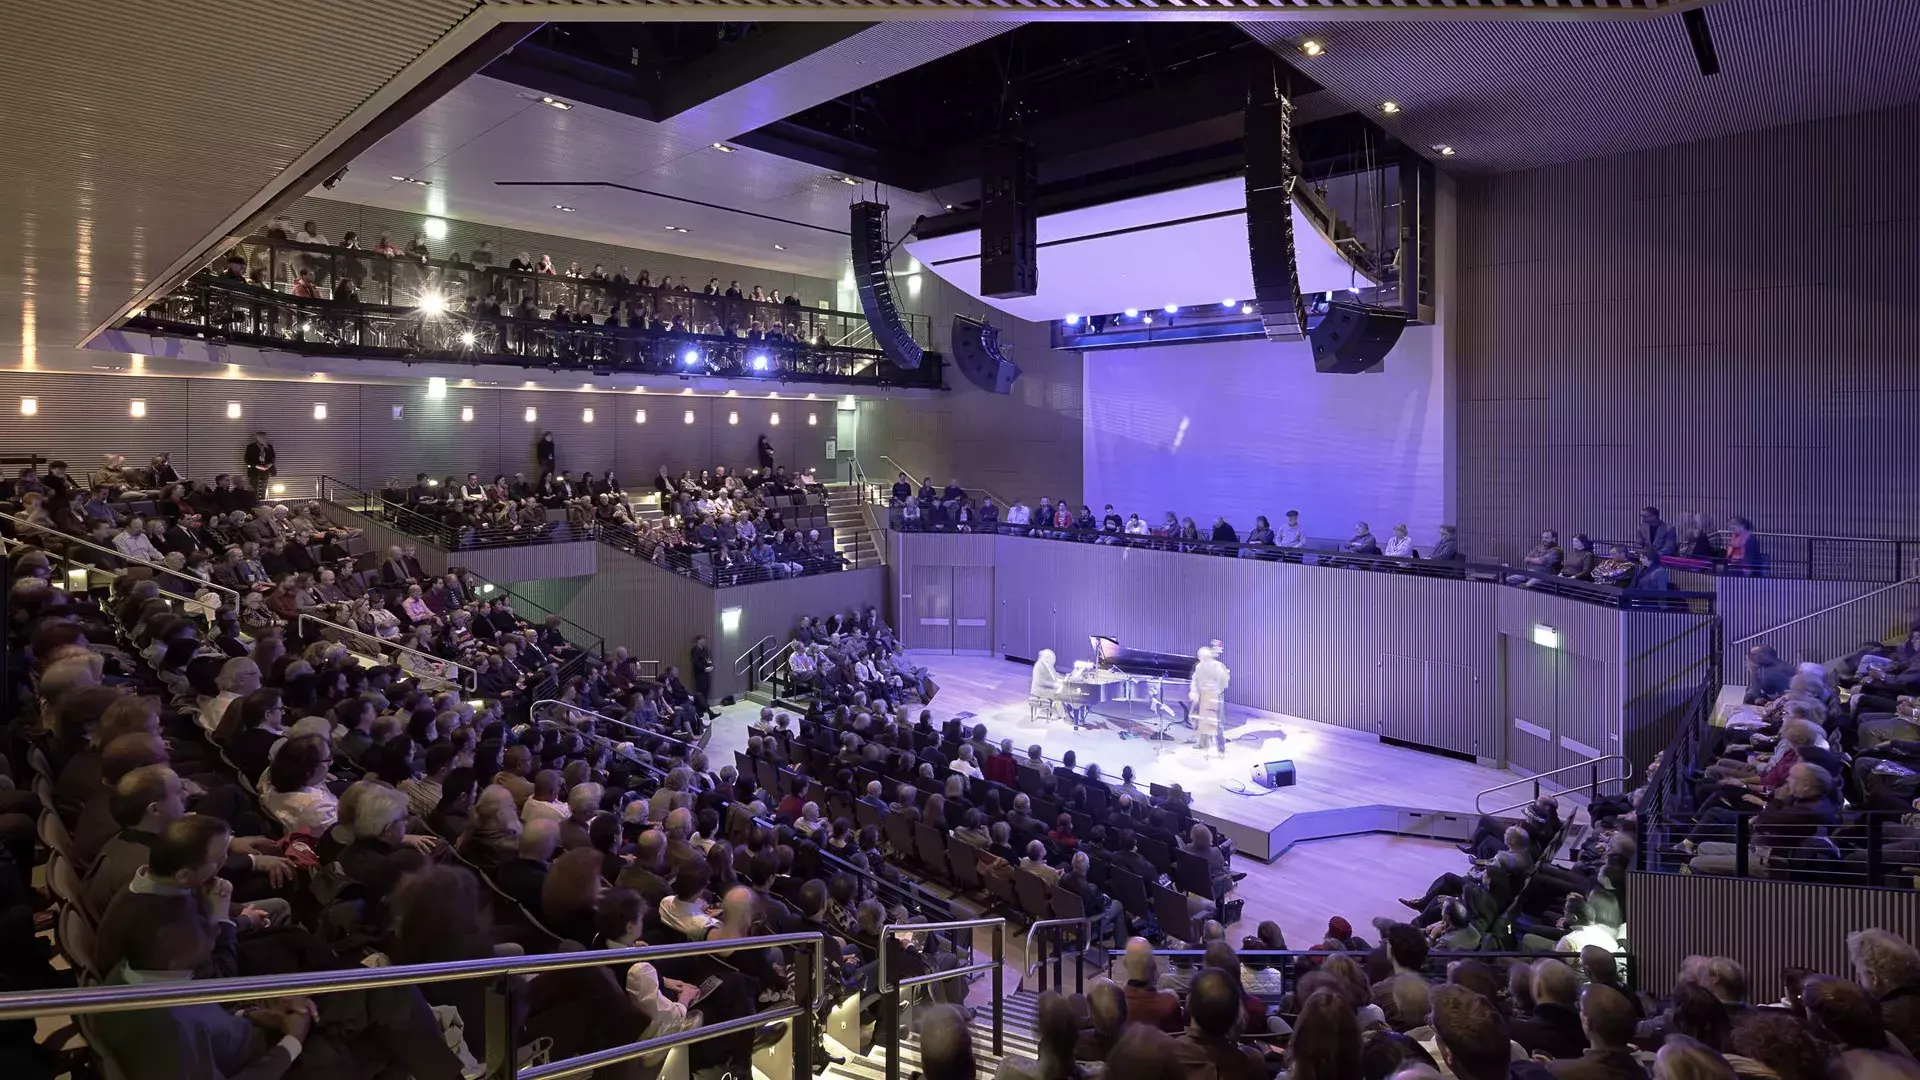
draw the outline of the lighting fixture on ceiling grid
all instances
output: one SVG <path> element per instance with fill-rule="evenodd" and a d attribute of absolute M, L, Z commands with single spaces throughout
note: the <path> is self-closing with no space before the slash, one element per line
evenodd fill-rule
<path fill-rule="evenodd" d="M 777 251 L 782 251 L 786 250 L 785 246 L 777 243 L 772 245 L 773 249 Z"/>
<path fill-rule="evenodd" d="M 736 151 L 736 148 L 730 146 L 720 142 L 711 143 L 711 148 L 717 151 L 730 154 Z"/>
<path fill-rule="evenodd" d="M 1453 156 L 1457 153 L 1453 146 L 1446 144 L 1432 144 L 1431 149 L 1441 156 Z"/>
<path fill-rule="evenodd" d="M 833 181 L 850 186 L 858 186 L 863 182 L 857 178 L 848 175 L 838 174 L 830 174 L 828 178 Z"/>
<path fill-rule="evenodd" d="M 539 103 L 558 110 L 565 111 L 570 110 L 574 107 L 572 103 L 561 100 L 550 96 L 543 95 L 536 98 Z"/>
<path fill-rule="evenodd" d="M 576 208 L 562 204 L 554 204 L 553 208 L 558 211 L 570 213 L 576 212 Z"/>
<path fill-rule="evenodd" d="M 1320 57 L 1325 51 L 1324 43 L 1317 39 L 1309 38 L 1298 42 L 1297 49 L 1303 55 L 1309 57 Z"/>
<path fill-rule="evenodd" d="M 390 175 L 393 181 L 410 184 L 418 186 L 430 186 L 433 181 L 409 176 L 397 175 Z"/>
<path fill-rule="evenodd" d="M 1385 115 L 1395 115 L 1401 111 L 1400 105 L 1393 101 L 1389 100 L 1383 102 L 1380 107 L 1380 111 Z"/>

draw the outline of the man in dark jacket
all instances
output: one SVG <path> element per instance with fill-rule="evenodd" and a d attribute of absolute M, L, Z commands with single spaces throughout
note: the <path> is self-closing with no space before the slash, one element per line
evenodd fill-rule
<path fill-rule="evenodd" d="M 1531 1019 L 1514 1021 L 1511 1037 L 1530 1053 L 1542 1053 L 1557 1059 L 1579 1058 L 1588 1050 L 1588 1043 L 1576 1002 L 1579 991 L 1578 977 L 1570 966 L 1559 960 L 1543 959 L 1533 964 L 1532 987 L 1535 1005 Z"/>
<path fill-rule="evenodd" d="M 269 481 L 277 472 L 277 460 L 274 445 L 268 440 L 266 431 L 253 431 L 252 439 L 245 449 L 245 462 L 248 485 L 256 499 L 266 497 L 269 492 Z"/>
<path fill-rule="evenodd" d="M 1634 1005 L 1626 995 L 1610 986 L 1596 983 L 1586 986 L 1580 995 L 1580 1018 L 1589 1043 L 1584 1055 L 1576 1059 L 1556 1060 L 1547 1064 L 1548 1071 L 1561 1080 L 1647 1080 L 1647 1071 L 1637 1060 L 1629 1044 L 1634 1037 L 1637 1021 Z"/>

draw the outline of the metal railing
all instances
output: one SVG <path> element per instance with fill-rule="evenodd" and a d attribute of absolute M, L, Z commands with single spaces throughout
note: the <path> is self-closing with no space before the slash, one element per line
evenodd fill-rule
<path fill-rule="evenodd" d="M 325 972 L 0 994 L 0 1022 L 52 1016 L 83 1016 L 273 998 L 290 995 L 323 995 L 484 978 L 490 980 L 486 993 L 487 1037 L 484 1054 L 487 1080 L 557 1080 L 676 1047 L 747 1032 L 772 1024 L 789 1024 L 796 1079 L 813 1075 L 815 1006 L 825 999 L 826 936 L 814 932 L 664 945 Z M 515 977 L 556 971 L 713 955 L 745 948 L 795 947 L 800 970 L 793 985 L 811 988 L 811 999 L 741 1017 L 528 1068 L 519 1067 L 519 1033 L 514 1022 L 515 1000 L 524 992 Z"/>
<path fill-rule="evenodd" d="M 1916 575 L 1880 587 L 1863 594 L 1826 606 L 1815 611 L 1744 636 L 1727 643 L 1728 648 L 1733 649 L 1748 645 L 1780 631 L 1827 615 L 1894 590 L 1920 583 L 1920 575 Z"/>
<path fill-rule="evenodd" d="M 1050 955 L 1053 965 L 1053 984 L 1055 988 L 1064 991 L 1063 961 L 1069 950 L 1060 945 L 1061 932 L 1068 927 L 1077 927 L 1080 932 L 1074 950 L 1074 993 L 1084 993 L 1084 966 L 1080 959 L 1090 944 L 1094 920 L 1089 915 L 1038 920 L 1030 924 L 1026 935 L 1025 958 L 1022 975 L 1022 986 L 1026 977 L 1037 970 L 1039 974 L 1038 990 L 1047 990 L 1047 961 Z M 1048 937 L 1041 939 L 1040 951 L 1036 952 L 1035 943 L 1036 933 L 1046 931 Z M 1046 946 L 1051 940 L 1052 948 Z"/>
<path fill-rule="evenodd" d="M 736 675 L 745 674 L 753 670 L 757 666 L 756 653 L 774 642 L 775 638 L 773 634 L 767 634 L 760 639 L 744 648 L 734 662 L 734 671 Z"/>
<path fill-rule="evenodd" d="M 262 235 L 242 239 L 231 251 L 246 262 L 248 275 L 257 285 L 286 293 L 304 270 L 312 273 L 315 293 L 338 300 L 350 291 L 363 302 L 391 306 L 417 305 L 427 296 L 443 297 L 456 310 L 469 295 L 477 301 L 491 297 L 508 310 L 525 299 L 546 313 L 558 307 L 604 316 L 622 304 L 636 314 L 684 323 L 792 328 L 792 334 L 809 340 L 820 334 L 837 342 L 870 327 L 864 314 L 818 306 L 730 297 L 681 288 L 614 280 L 512 269 L 486 258 L 476 263 L 454 258 L 437 259 L 312 244 Z M 929 316 L 902 312 L 899 318 L 924 348 L 934 348 Z"/>
<path fill-rule="evenodd" d="M 508 586 L 490 580 L 466 567 L 453 567 L 448 571 L 464 578 L 472 578 L 478 585 L 474 599 L 494 599 L 503 596 L 511 601 L 516 613 L 532 622 L 542 623 L 549 618 L 559 617 L 562 628 L 562 636 L 582 651 L 605 656 L 605 638 Z M 640 663 L 658 663 L 653 660 Z"/>
<path fill-rule="evenodd" d="M 529 712 L 539 710 L 542 706 L 557 705 L 567 710 L 574 715 L 583 715 L 655 739 L 672 743 L 682 748 L 684 754 L 690 754 L 694 751 L 700 749 L 697 745 L 681 738 L 655 730 L 641 727 L 632 723 L 554 698 L 543 698 L 533 702 Z"/>
<path fill-rule="evenodd" d="M 744 561 L 744 556 L 727 563 L 716 562 L 712 550 L 689 551 L 673 548 L 658 540 L 644 539 L 634 530 L 620 525 L 603 523 L 597 528 L 595 538 L 602 543 L 634 558 L 691 579 L 712 588 L 729 588 L 849 569 L 843 557 L 831 551 L 800 563 L 801 571 L 794 573 Z"/>
<path fill-rule="evenodd" d="M 590 372 L 730 378 L 759 383 L 800 381 L 870 386 L 942 387 L 942 365 L 936 353 L 915 369 L 897 368 L 879 351 L 832 346 L 826 337 L 752 339 L 737 327 L 674 324 L 561 321 L 543 316 L 484 315 L 439 301 L 423 306 L 392 306 L 295 296 L 202 273 L 126 321 L 125 327 L 169 335 L 211 338 L 289 351 L 373 359 L 429 360 L 466 364 L 497 364 Z"/>
<path fill-rule="evenodd" d="M 454 673 L 453 677 L 428 670 L 412 673 L 440 680 L 469 691 L 477 690 L 477 671 L 471 667 L 350 627 L 308 613 L 302 612 L 297 615 L 297 626 L 309 622 L 317 623 L 337 633 L 349 635 L 358 641 L 373 645 L 377 649 L 389 649 L 401 654 L 414 656 L 426 662 Z"/>
<path fill-rule="evenodd" d="M 15 538 L 45 550 L 45 546 L 36 542 L 35 537 L 42 536 L 57 539 L 67 551 L 59 553 L 49 551 L 49 555 L 58 554 L 69 562 L 103 572 L 109 572 L 114 568 L 85 563 L 71 554 L 71 548 L 77 547 L 106 554 L 124 567 L 139 566 L 151 570 L 158 576 L 183 577 L 182 573 L 158 563 L 127 555 L 113 548 L 105 547 L 66 533 L 30 522 L 23 517 L 8 513 L 0 513 L 0 520 L 12 524 Z M 239 594 L 236 590 L 210 582 L 199 582 L 226 600 L 237 610 L 239 603 Z"/>
<path fill-rule="evenodd" d="M 1005 960 L 1006 919 L 990 918 L 933 923 L 907 923 L 882 925 L 879 936 L 877 985 L 881 998 L 881 1009 L 876 1031 L 884 1046 L 886 1080 L 899 1080 L 899 1027 L 901 992 L 910 988 L 956 978 L 963 979 L 974 972 L 993 972 L 992 983 L 991 1052 L 997 1056 L 1004 1053 L 1004 990 L 998 974 Z M 889 946 L 895 933 L 935 933 L 990 928 L 993 936 L 991 960 L 889 982 L 888 963 Z"/>
<path fill-rule="evenodd" d="M 1299 950 L 1236 950 L 1242 967 L 1244 987 L 1270 1004 L 1295 991 L 1299 978 L 1320 967 L 1333 954 L 1323 951 Z M 1534 962 L 1543 959 L 1557 959 L 1578 966 L 1580 953 L 1502 951 L 1430 951 L 1419 972 L 1431 978 L 1443 978 L 1449 964 L 1457 960 L 1472 960 L 1500 967 L 1504 961 Z M 1204 949 L 1156 949 L 1152 956 L 1176 969 L 1203 966 L 1205 957 Z M 1620 951 L 1612 954 L 1619 964 L 1624 985 L 1631 988 L 1636 984 L 1631 953 Z M 1271 972 L 1271 979 L 1261 978 Z"/>
<path fill-rule="evenodd" d="M 1001 499 L 989 490 L 983 487 L 963 488 L 962 488 L 976 504 L 983 497 L 990 499 L 1003 509 L 1011 504 Z M 915 473 L 887 455 L 882 454 L 881 459 L 893 467 L 897 474 L 904 473 L 911 483 L 916 476 L 930 476 L 930 474 Z M 890 490 L 891 485 L 882 485 L 883 490 Z M 886 502 L 886 498 L 882 496 L 881 503 Z"/>
<path fill-rule="evenodd" d="M 1597 796 L 1602 785 L 1610 783 L 1622 783 L 1632 778 L 1634 771 L 1633 763 L 1622 754 L 1605 754 L 1548 771 L 1516 779 L 1484 789 L 1476 794 L 1475 809 L 1477 813 L 1496 815 L 1526 806 L 1543 795 L 1541 781 L 1578 770 L 1585 769 L 1589 771 L 1589 778 L 1586 784 L 1561 788 L 1553 794 L 1577 794 L 1584 789 L 1589 798 Z M 1481 805 L 1489 795 L 1529 784 L 1534 792 L 1530 799 L 1490 810 Z M 1602 764 L 1617 761 L 1624 769 L 1617 774 L 1602 778 L 1600 772 Z"/>

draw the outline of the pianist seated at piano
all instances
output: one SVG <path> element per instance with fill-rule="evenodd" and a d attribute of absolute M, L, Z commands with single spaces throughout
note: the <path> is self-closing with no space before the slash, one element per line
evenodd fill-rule
<path fill-rule="evenodd" d="M 1055 653 L 1049 649 L 1041 649 L 1033 666 L 1029 697 L 1040 701 L 1051 702 L 1057 701 L 1063 691 L 1065 682 L 1054 666 L 1056 659 Z"/>

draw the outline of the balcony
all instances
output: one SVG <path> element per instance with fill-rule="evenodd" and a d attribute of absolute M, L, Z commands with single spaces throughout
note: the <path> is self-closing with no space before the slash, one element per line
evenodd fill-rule
<path fill-rule="evenodd" d="M 832 310 L 503 269 L 379 255 L 370 252 L 256 239 L 235 246 L 224 273 L 205 270 L 125 322 L 125 328 L 184 338 L 212 339 L 300 353 L 373 359 L 495 365 L 589 373 L 719 378 L 771 383 L 798 381 L 872 387 L 941 388 L 941 363 L 935 354 L 917 370 L 898 369 L 875 348 L 864 316 Z M 925 316 L 908 316 L 917 339 L 931 337 Z M 561 321 L 555 314 L 563 310 L 594 321 Z"/>

